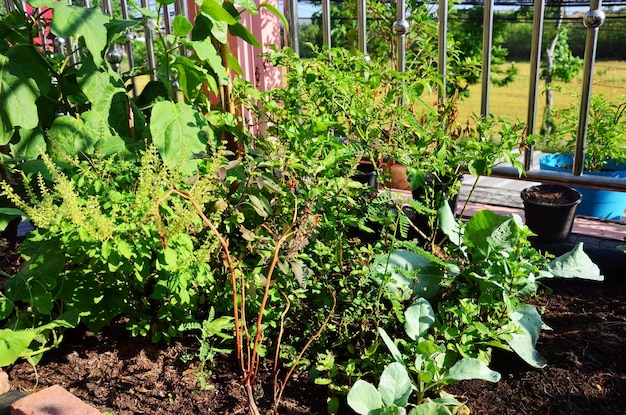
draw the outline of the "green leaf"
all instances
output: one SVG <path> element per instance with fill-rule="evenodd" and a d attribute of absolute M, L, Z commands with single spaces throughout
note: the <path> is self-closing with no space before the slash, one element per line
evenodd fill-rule
<path fill-rule="evenodd" d="M 235 8 L 245 9 L 247 11 L 254 15 L 258 13 L 258 10 L 254 0 L 235 0 L 234 3 Z"/>
<path fill-rule="evenodd" d="M 266 204 L 262 202 L 259 198 L 254 195 L 250 194 L 251 195 L 248 195 L 251 205 L 257 214 L 263 218 L 268 218 L 269 214 Z"/>
<path fill-rule="evenodd" d="M 440 289 L 440 282 L 444 275 L 442 270 L 437 267 L 430 259 L 411 251 L 402 249 L 396 249 L 390 254 L 384 253 L 377 257 L 378 266 L 373 269 L 371 276 L 377 284 L 381 284 L 383 275 L 390 274 L 386 282 L 386 286 L 389 290 L 405 300 L 408 300 L 414 296 L 419 296 L 428 299 L 434 298 L 438 293 Z"/>
<path fill-rule="evenodd" d="M 517 237 L 519 230 L 522 226 L 522 219 L 517 215 L 502 216 L 488 210 L 483 210 L 474 214 L 465 227 L 464 240 L 468 246 L 476 248 L 485 255 L 494 244 L 513 245 L 517 243 Z"/>
<path fill-rule="evenodd" d="M 25 350 L 27 350 L 37 333 L 31 329 L 14 331 L 10 329 L 0 329 L 0 367 L 5 367 L 15 362 Z"/>
<path fill-rule="evenodd" d="M 380 378 L 378 389 L 382 399 L 383 403 L 387 406 L 395 405 L 399 407 L 403 407 L 407 405 L 412 389 L 412 383 L 405 366 L 398 362 L 391 362 L 384 370 Z"/>
<path fill-rule="evenodd" d="M 360 415 L 377 415 L 382 411 L 383 405 L 382 398 L 378 390 L 371 384 L 365 381 L 358 379 L 348 393 L 347 398 L 348 405 L 356 412 Z"/>
<path fill-rule="evenodd" d="M 481 360 L 474 358 L 464 358 L 453 365 L 445 376 L 445 381 L 450 381 L 457 382 L 465 380 L 478 379 L 493 382 L 498 382 L 502 376 L 499 373 L 492 370 Z"/>
<path fill-rule="evenodd" d="M 91 110 L 101 114 L 104 119 L 108 119 L 114 97 L 117 94 L 124 94 L 125 92 L 120 80 L 113 77 L 110 73 L 89 71 L 89 74 L 81 74 L 79 81 L 81 88 L 88 98 L 91 104 Z"/>
<path fill-rule="evenodd" d="M 126 241 L 121 239 L 117 241 L 117 245 L 116 247 L 121 256 L 129 260 L 133 258 L 134 254 L 133 246 L 129 243 Z"/>
<path fill-rule="evenodd" d="M 18 209 L 12 208 L 0 208 L 0 231 L 4 230 L 12 220 L 25 215 L 25 213 Z"/>
<path fill-rule="evenodd" d="M 535 307 L 528 305 L 523 305 L 510 314 L 511 324 L 516 329 L 508 343 L 511 348 L 525 361 L 532 366 L 538 368 L 546 367 L 547 361 L 536 351 L 536 344 L 541 332 L 542 324 L 540 316 Z"/>
<path fill-rule="evenodd" d="M 464 229 L 459 223 L 456 219 L 447 201 L 444 201 L 443 205 L 438 209 L 438 214 L 440 225 L 441 231 L 447 236 L 451 243 L 460 246 L 462 242 L 463 238 Z"/>
<path fill-rule="evenodd" d="M 34 159 L 38 157 L 41 153 L 46 151 L 47 146 L 44 133 L 40 126 L 37 126 L 36 128 L 28 130 L 29 129 L 20 128 L 19 133 L 20 138 L 19 142 L 10 145 L 12 154 L 15 158 Z"/>
<path fill-rule="evenodd" d="M 203 0 L 200 6 L 200 10 L 205 13 L 216 23 L 222 22 L 228 25 L 233 25 L 237 23 L 235 19 L 220 3 L 215 0 Z"/>
<path fill-rule="evenodd" d="M 545 269 L 550 275 L 543 273 L 539 274 L 539 278 L 546 278 L 552 276 L 559 278 L 578 278 L 599 281 L 603 281 L 604 277 L 599 268 L 589 257 L 583 250 L 583 243 L 578 243 L 572 250 L 554 259 Z"/>
<path fill-rule="evenodd" d="M 153 107 L 150 126 L 153 141 L 165 163 L 173 167 L 183 165 L 184 172 L 191 173 L 196 169 L 199 160 L 191 160 L 194 154 L 205 152 L 208 143 L 207 136 L 209 132 L 207 123 L 200 114 L 189 105 L 183 102 L 174 103 L 170 101 L 163 101 L 158 103 Z"/>
<path fill-rule="evenodd" d="M 409 338 L 416 341 L 425 336 L 432 325 L 435 321 L 435 315 L 431 305 L 425 298 L 418 298 L 405 312 L 405 331 Z"/>
<path fill-rule="evenodd" d="M 433 402 L 428 402 L 419 405 L 413 408 L 409 413 L 409 415 L 452 415 L 452 412 L 445 406 L 441 404 Z"/>
<path fill-rule="evenodd" d="M 7 298 L 8 297 L 0 296 L 0 321 L 5 319 L 9 317 L 12 313 L 14 308 L 13 304 L 14 303 Z"/>
<path fill-rule="evenodd" d="M 32 47 L 18 45 L 10 48 L 0 48 L 0 127 L 3 132 L 11 130 L 15 127 L 19 127 L 31 130 L 37 127 L 39 118 L 36 102 L 40 95 L 44 95 L 49 91 L 51 83 L 50 76 L 46 70 L 41 58 Z M 2 146 L 8 142 L 0 142 Z"/>
<path fill-rule="evenodd" d="M 102 62 L 102 51 L 106 48 L 107 34 L 107 30 L 106 25 L 110 20 L 109 16 L 103 14 L 99 8 L 88 8 L 77 6 L 71 6 L 64 2 L 49 2 L 48 6 L 54 9 L 54 19 L 52 19 L 51 30 L 56 36 L 68 39 L 73 36 L 82 35 L 84 39 L 86 47 L 90 52 L 96 65 L 99 66 Z"/>
<path fill-rule="evenodd" d="M 208 39 L 203 41 L 192 41 L 191 45 L 195 51 L 199 59 L 208 63 L 211 68 L 222 81 L 227 82 L 228 78 L 227 72 L 217 51 L 213 45 Z"/>
<path fill-rule="evenodd" d="M 176 15 L 173 21 L 173 34 L 178 37 L 184 37 L 188 35 L 191 31 L 193 29 L 193 25 L 189 21 L 187 18 L 181 15 Z"/>
<path fill-rule="evenodd" d="M 378 327 L 378 331 L 383 341 L 390 352 L 395 361 L 400 363 L 406 366 L 401 353 L 393 341 L 382 327 Z"/>
<path fill-rule="evenodd" d="M 261 47 L 262 45 L 250 31 L 244 26 L 240 23 L 236 23 L 236 24 L 229 26 L 229 28 L 231 35 L 236 36 L 242 39 L 248 43 L 256 47 Z"/>
<path fill-rule="evenodd" d="M 91 110 L 81 114 L 80 118 L 75 118 L 71 116 L 63 116 L 56 118 L 48 133 L 50 140 L 50 154 L 53 159 L 64 161 L 68 155 L 72 156 L 80 154 L 92 154 L 98 142 L 114 139 L 114 137 L 109 129 L 107 120 L 103 118 L 103 114 L 96 111 Z"/>

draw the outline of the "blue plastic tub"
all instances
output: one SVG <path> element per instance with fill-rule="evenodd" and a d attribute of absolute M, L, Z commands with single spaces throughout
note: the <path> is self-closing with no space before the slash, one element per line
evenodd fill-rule
<path fill-rule="evenodd" d="M 626 208 L 626 192 L 613 191 L 582 188 L 571 186 L 583 195 L 582 203 L 579 205 L 577 213 L 581 215 L 613 220 L 621 220 Z M 571 168 L 562 166 L 572 166 L 574 157 L 570 154 L 549 154 L 540 157 L 540 169 L 550 171 L 571 172 Z M 614 164 L 608 166 L 610 170 L 598 172 L 585 172 L 584 175 L 612 177 L 621 178 L 626 180 L 626 164 L 618 165 Z"/>

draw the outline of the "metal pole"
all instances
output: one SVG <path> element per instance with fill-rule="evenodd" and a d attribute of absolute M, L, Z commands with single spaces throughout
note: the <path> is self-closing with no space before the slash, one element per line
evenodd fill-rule
<path fill-rule="evenodd" d="M 101 4 L 101 9 L 103 13 L 108 15 L 111 17 L 113 17 L 113 9 L 111 0 L 103 0 Z M 86 7 L 90 7 L 88 6 L 86 5 Z"/>
<path fill-rule="evenodd" d="M 531 63 L 530 68 L 530 77 L 527 122 L 527 129 L 526 136 L 534 134 L 536 125 L 537 106 L 538 96 L 542 39 L 545 5 L 544 0 L 535 0 L 534 4 L 533 21 L 533 27 L 530 59 Z M 532 168 L 533 160 L 533 148 L 527 148 L 524 152 L 524 166 L 527 171 Z"/>
<path fill-rule="evenodd" d="M 439 39 L 438 46 L 438 72 L 441 80 L 441 84 L 438 89 L 438 97 L 440 102 L 443 103 L 446 98 L 447 70 L 447 34 L 448 12 L 448 4 L 447 0 L 439 0 L 438 19 L 439 19 L 438 34 Z"/>
<path fill-rule="evenodd" d="M 331 23 L 330 4 L 330 0 L 322 0 L 322 22 L 323 40 L 323 44 L 329 48 L 331 48 Z"/>
<path fill-rule="evenodd" d="M 132 40 L 129 32 L 127 31 L 128 40 L 126 42 L 124 46 L 127 58 L 128 59 L 129 71 L 133 71 L 135 65 L 133 53 Z M 121 15 L 124 20 L 128 20 L 129 17 L 127 0 L 120 0 Z M 132 96 L 135 97 L 137 96 L 137 86 L 133 78 L 131 81 L 132 85 Z"/>
<path fill-rule="evenodd" d="M 588 124 L 593 76 L 599 28 L 604 22 L 606 17 L 601 9 L 601 0 L 591 0 L 590 10 L 584 15 L 583 22 L 587 30 L 584 60 L 581 99 L 579 111 L 579 120 L 573 164 L 573 174 L 579 176 L 583 173 Z"/>
<path fill-rule="evenodd" d="M 481 101 L 481 116 L 486 117 L 489 113 L 490 78 L 491 72 L 491 55 L 492 43 L 493 21 L 493 12 L 494 0 L 485 0 L 484 4 L 483 27 L 483 43 L 482 66 L 482 78 Z"/>
<path fill-rule="evenodd" d="M 13 2 L 10 0 L 3 0 L 4 5 L 5 9 L 5 13 L 8 14 L 12 12 L 15 8 Z"/>
<path fill-rule="evenodd" d="M 396 20 L 393 24 L 393 30 L 397 37 L 396 53 L 397 55 L 397 70 L 400 72 L 406 72 L 406 35 L 409 29 L 409 24 L 406 18 L 406 11 L 405 0 L 396 0 Z"/>
<path fill-rule="evenodd" d="M 298 17 L 297 0 L 285 0 L 284 5 L 286 18 L 289 24 L 288 39 L 289 46 L 294 50 L 295 54 L 299 56 L 298 24 Z"/>
<path fill-rule="evenodd" d="M 156 60 L 154 48 L 154 42 L 152 30 L 158 30 L 155 21 L 144 16 L 144 35 L 146 47 L 147 60 L 148 66 L 151 71 L 151 80 L 157 80 L 157 73 Z M 144 8 L 149 8 L 149 0 L 141 0 L 141 6 Z"/>
<path fill-rule="evenodd" d="M 357 0 L 358 36 L 358 47 L 361 52 L 365 55 L 367 55 L 367 30 L 366 25 L 367 21 L 366 10 L 366 0 Z"/>
<path fill-rule="evenodd" d="M 162 7 L 163 15 L 163 19 L 164 29 L 166 34 L 171 34 L 171 29 L 170 14 L 168 5 L 167 4 Z"/>

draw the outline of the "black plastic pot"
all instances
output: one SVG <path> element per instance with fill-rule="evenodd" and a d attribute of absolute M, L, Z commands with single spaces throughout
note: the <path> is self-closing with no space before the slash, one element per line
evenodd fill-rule
<path fill-rule="evenodd" d="M 563 241 L 568 238 L 571 232 L 577 208 L 582 200 L 582 195 L 576 190 L 567 186 L 542 184 L 524 189 L 520 194 L 524 204 L 526 224 L 533 232 L 537 234 L 536 241 L 542 243 L 551 243 Z"/>
<path fill-rule="evenodd" d="M 361 163 L 357 166 L 357 170 L 360 172 L 350 177 L 354 180 L 361 183 L 366 184 L 373 188 L 373 189 L 378 190 L 377 172 L 374 167 L 372 163 Z"/>

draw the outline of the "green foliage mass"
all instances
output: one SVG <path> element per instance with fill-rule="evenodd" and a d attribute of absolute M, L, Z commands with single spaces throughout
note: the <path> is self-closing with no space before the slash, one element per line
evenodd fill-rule
<path fill-rule="evenodd" d="M 405 75 L 390 69 L 388 58 L 368 63 L 363 55 L 343 49 L 316 51 L 313 60 L 300 60 L 289 49 L 265 55 L 268 62 L 286 70 L 284 87 L 264 92 L 226 74 L 239 71 L 226 42 L 228 33 L 258 46 L 249 31 L 238 22 L 242 12 L 229 2 L 205 1 L 195 22 L 176 17 L 171 36 L 156 32 L 159 68 L 137 99 L 126 96 L 125 79 L 104 64 L 104 52 L 133 23 L 113 20 L 94 10 L 42 1 L 67 19 L 54 24 L 54 33 L 73 37 L 90 52 L 73 64 L 62 55 L 42 51 L 31 42 L 44 17 L 27 18 L 22 9 L 2 16 L 0 50 L 0 113 L 4 166 L 2 224 L 10 217 L 26 215 L 36 227 L 19 247 L 23 268 L 3 283 L 0 294 L 0 366 L 9 365 L 21 357 L 34 364 L 62 340 L 64 330 L 81 325 L 96 332 L 115 320 L 124 322 L 132 335 L 167 341 L 193 330 L 200 345 L 196 357 L 209 366 L 216 353 L 230 351 L 238 358 L 252 413 L 259 413 L 254 392 L 259 371 L 273 371 L 275 412 L 291 374 L 311 368 L 312 382 L 329 387 L 329 412 L 336 413 L 345 397 L 358 413 L 406 413 L 447 413 L 458 401 L 435 396 L 444 385 L 468 378 L 498 380 L 488 366 L 493 347 L 514 351 L 537 368 L 545 364 L 534 347 L 540 331 L 540 315 L 522 299 L 535 293 L 540 279 L 597 272 L 580 249 L 553 263 L 529 245 L 529 232 L 518 219 L 481 211 L 466 224 L 456 222 L 445 197 L 453 191 L 434 192 L 423 200 L 405 200 L 389 189 L 391 166 L 403 164 L 414 190 L 450 177 L 456 191 L 460 173 L 487 174 L 503 159 L 516 164 L 513 150 L 520 145 L 523 126 L 492 117 L 478 120 L 474 128 L 457 123 L 453 100 L 433 106 L 422 101 L 422 94 L 437 85 L 434 18 L 422 5 L 413 5 L 414 18 L 424 25 L 409 44 L 415 54 Z M 378 173 L 379 186 L 370 187 L 353 179 L 365 161 Z M 407 214 L 427 216 L 429 230 L 423 231 Z M 206 90 L 221 95 L 226 108 L 212 106 Z M 371 50 L 386 51 L 391 40 L 388 33 Z M 246 0 L 237 4 L 256 14 L 258 7 Z M 466 61 L 454 48 L 452 66 Z M 387 16 L 391 8 L 379 3 L 375 12 Z M 241 115 L 226 110 L 236 105 L 247 110 Z M 464 73 L 456 81 L 459 88 L 470 76 Z M 146 17 L 158 19 L 159 13 L 142 10 Z M 466 70 L 474 71 L 477 64 L 469 59 Z M 376 387 L 364 381 L 381 378 Z"/>

